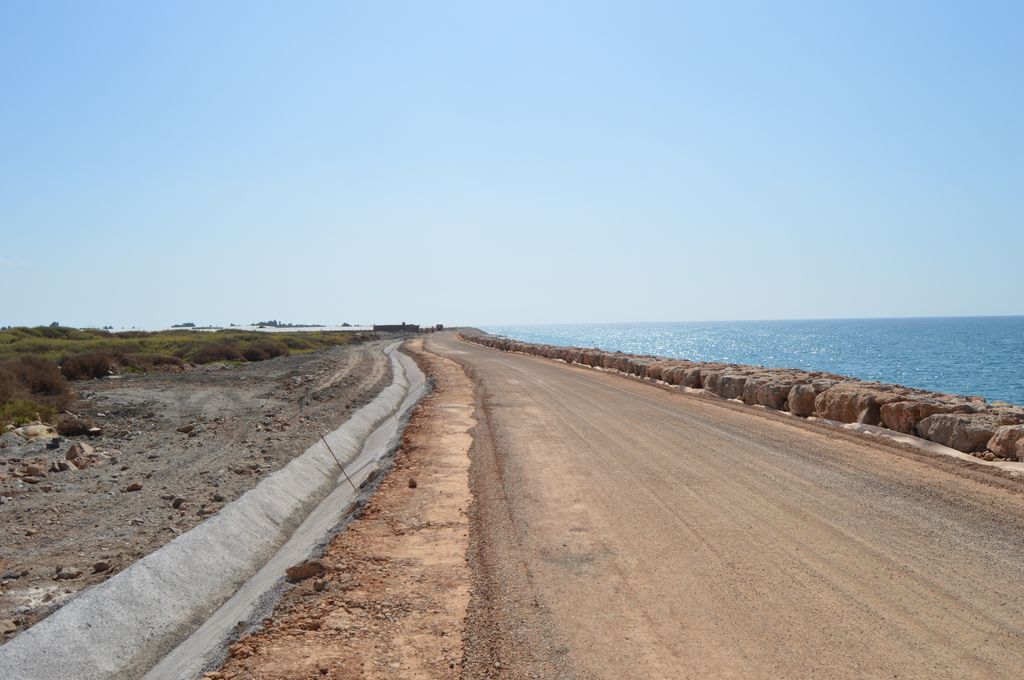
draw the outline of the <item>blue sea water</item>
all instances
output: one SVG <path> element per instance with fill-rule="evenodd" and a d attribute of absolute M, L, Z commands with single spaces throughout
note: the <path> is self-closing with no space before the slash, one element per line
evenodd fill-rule
<path fill-rule="evenodd" d="M 827 371 L 865 379 L 1024 404 L 1024 316 L 879 319 L 699 322 L 494 326 L 482 327 L 486 331 L 525 341 L 570 346 L 594 347 L 606 350 L 689 359 Z"/>

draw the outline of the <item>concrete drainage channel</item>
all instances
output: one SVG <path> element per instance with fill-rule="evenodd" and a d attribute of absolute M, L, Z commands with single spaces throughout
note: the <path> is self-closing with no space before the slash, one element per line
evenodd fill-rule
<path fill-rule="evenodd" d="M 426 390 L 426 377 L 411 358 L 397 351 L 396 342 L 387 348 L 394 374 L 394 382 L 325 439 L 316 444 L 203 523 L 103 583 L 80 594 L 56 612 L 0 648 L 0 677 L 24 680 L 51 680 L 55 678 L 98 679 L 136 677 L 159 679 L 195 678 L 221 657 L 224 645 L 240 623 L 250 621 L 272 605 L 282 584 L 286 568 L 303 560 L 325 543 L 359 497 L 357 489 L 377 474 L 378 466 L 399 441 L 404 418 Z M 352 482 L 340 471 L 335 455 L 344 465 Z"/>

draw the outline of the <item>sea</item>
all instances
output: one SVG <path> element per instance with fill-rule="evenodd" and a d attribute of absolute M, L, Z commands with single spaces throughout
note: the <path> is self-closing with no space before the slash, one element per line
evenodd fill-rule
<path fill-rule="evenodd" d="M 972 317 L 767 321 L 676 322 L 497 326 L 483 326 L 482 330 L 529 342 L 597 348 L 613 351 L 687 359 L 827 371 L 852 377 L 964 395 L 980 395 L 992 401 L 1004 401 L 1024 406 L 1024 316 Z"/>

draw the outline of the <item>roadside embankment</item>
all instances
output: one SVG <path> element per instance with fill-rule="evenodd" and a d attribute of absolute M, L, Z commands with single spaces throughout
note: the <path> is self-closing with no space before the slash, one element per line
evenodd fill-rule
<path fill-rule="evenodd" d="M 880 427 L 898 433 L 915 436 L 987 460 L 1024 461 L 1024 408 L 1003 402 L 989 402 L 982 397 L 953 395 L 889 384 L 863 381 L 850 377 L 822 372 L 721 363 L 697 362 L 661 357 L 628 354 L 597 349 L 536 344 L 493 335 L 474 329 L 463 329 L 460 333 L 463 338 L 476 344 L 504 351 L 528 354 L 619 373 L 684 389 L 702 390 L 706 394 L 794 414 L 842 423 Z"/>

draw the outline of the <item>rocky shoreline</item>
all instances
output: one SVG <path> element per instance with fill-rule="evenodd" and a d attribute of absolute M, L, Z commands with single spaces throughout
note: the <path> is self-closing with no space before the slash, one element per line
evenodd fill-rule
<path fill-rule="evenodd" d="M 471 329 L 463 329 L 460 335 L 469 342 L 504 351 L 518 352 L 611 371 L 669 385 L 702 390 L 706 394 L 791 413 L 798 416 L 875 426 L 918 437 L 987 460 L 1024 461 L 1024 407 L 1002 402 L 989 402 L 984 397 L 954 395 L 890 384 L 871 382 L 825 372 L 686 360 L 612 352 L 597 349 L 528 343 Z"/>

